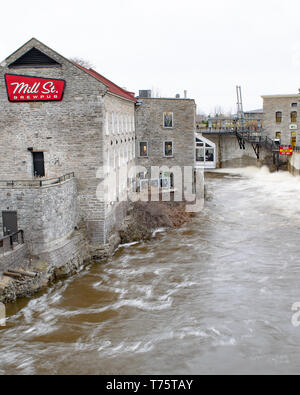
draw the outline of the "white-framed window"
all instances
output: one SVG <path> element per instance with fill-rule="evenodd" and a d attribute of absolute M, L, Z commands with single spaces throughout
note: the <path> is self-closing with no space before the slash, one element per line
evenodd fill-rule
<path fill-rule="evenodd" d="M 107 173 L 109 173 L 110 169 L 110 152 L 108 148 L 107 155 Z"/>
<path fill-rule="evenodd" d="M 164 112 L 163 115 L 163 127 L 166 128 L 173 128 L 174 126 L 174 119 L 173 112 Z"/>
<path fill-rule="evenodd" d="M 119 123 L 119 114 L 116 114 L 116 131 L 119 135 L 120 131 L 120 127 L 118 126 L 120 126 Z"/>
<path fill-rule="evenodd" d="M 139 143 L 139 156 L 142 157 L 148 157 L 148 142 L 144 141 L 140 142 Z"/>
<path fill-rule="evenodd" d="M 166 157 L 173 157 L 173 141 L 164 141 L 163 146 L 163 150 L 165 158 Z"/>
<path fill-rule="evenodd" d="M 115 133 L 115 129 L 114 118 L 114 114 L 112 111 L 111 118 L 111 122 L 112 126 L 111 128 L 113 135 Z"/>
<path fill-rule="evenodd" d="M 105 122 L 105 129 L 106 135 L 109 135 L 109 117 L 107 112 L 106 111 Z"/>
<path fill-rule="evenodd" d="M 132 130 L 132 128 L 130 116 L 127 117 L 128 121 L 128 131 L 131 132 Z"/>
<path fill-rule="evenodd" d="M 119 117 L 119 124 L 120 126 L 119 125 L 120 134 L 123 133 L 123 119 L 121 114 Z"/>
<path fill-rule="evenodd" d="M 132 145 L 130 144 L 128 144 L 128 149 L 129 155 L 128 153 L 129 157 L 129 161 L 133 160 L 132 159 Z"/>

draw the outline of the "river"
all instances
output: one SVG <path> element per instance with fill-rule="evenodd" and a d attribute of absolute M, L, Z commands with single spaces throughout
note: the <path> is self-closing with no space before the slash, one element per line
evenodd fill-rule
<path fill-rule="evenodd" d="M 73 277 L 59 282 L 31 299 L 23 299 L 7 306 L 7 326 L 0 329 L 0 374 L 244 374 L 265 373 L 275 374 L 300 373 L 300 328 L 292 325 L 292 305 L 300 300 L 300 179 L 284 172 L 270 174 L 266 168 L 229 169 L 206 175 L 207 199 L 204 210 L 193 221 L 179 229 L 157 232 L 153 240 L 120 248 L 114 257 L 105 263 L 91 265 Z"/>

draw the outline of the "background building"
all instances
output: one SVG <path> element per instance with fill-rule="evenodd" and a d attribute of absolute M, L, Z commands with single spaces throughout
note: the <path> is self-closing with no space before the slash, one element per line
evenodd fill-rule
<path fill-rule="evenodd" d="M 195 167 L 195 142 L 196 120 L 196 105 L 194 100 L 185 98 L 160 98 L 140 97 L 136 113 L 136 164 L 145 167 L 147 171 L 143 178 L 151 179 L 151 166 L 168 167 L 179 166 L 182 170 L 186 166 Z M 167 171 L 160 174 L 161 178 L 165 179 L 166 186 L 173 186 L 172 174 Z"/>
<path fill-rule="evenodd" d="M 300 131 L 298 127 L 298 120 L 300 100 L 300 94 L 292 94 L 290 95 L 274 95 L 262 96 L 263 100 L 263 118 L 264 134 L 273 139 L 277 138 L 281 140 L 281 144 L 286 145 L 291 145 L 295 147 L 300 140 Z"/>

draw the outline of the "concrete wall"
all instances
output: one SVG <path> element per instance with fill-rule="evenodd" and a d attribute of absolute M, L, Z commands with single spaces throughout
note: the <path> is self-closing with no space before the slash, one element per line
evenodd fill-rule
<path fill-rule="evenodd" d="M 292 156 L 289 159 L 288 167 L 290 172 L 294 175 L 300 175 L 300 153 L 298 152 L 294 152 Z"/>
<path fill-rule="evenodd" d="M 224 135 L 213 135 L 208 133 L 204 134 L 203 132 L 203 136 L 216 144 L 217 167 L 235 167 L 254 166 L 264 164 L 268 164 L 272 163 L 272 156 L 269 152 L 262 149 L 260 151 L 260 159 L 258 160 L 252 147 L 247 141 L 245 145 L 245 150 L 240 148 L 238 141 L 236 136 Z"/>
<path fill-rule="evenodd" d="M 21 187 L 17 188 L 3 187 L 0 188 L 0 204 L 1 210 L 13 211 L 17 211 L 18 223 L 18 228 L 24 230 L 24 237 L 29 250 L 34 255 L 38 255 L 42 252 L 53 248 L 59 245 L 71 235 L 78 223 L 77 183 L 74 178 L 60 184 L 38 188 L 28 187 Z M 0 234 L 3 235 L 2 215 L 0 215 Z"/>

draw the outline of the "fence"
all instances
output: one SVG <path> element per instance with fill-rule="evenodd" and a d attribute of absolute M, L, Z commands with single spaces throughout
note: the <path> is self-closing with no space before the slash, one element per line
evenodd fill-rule
<path fill-rule="evenodd" d="M 23 230 L 20 230 L 16 232 L 3 237 L 4 238 L 0 238 L 0 252 L 4 253 L 3 254 L 9 251 L 12 251 L 17 245 L 24 244 L 24 234 Z"/>
<path fill-rule="evenodd" d="M 22 180 L 0 180 L 0 187 L 9 187 L 13 188 L 22 187 L 32 187 L 36 188 L 58 184 L 65 181 L 75 177 L 75 176 L 74 172 L 72 172 L 57 178 L 45 179 Z"/>

